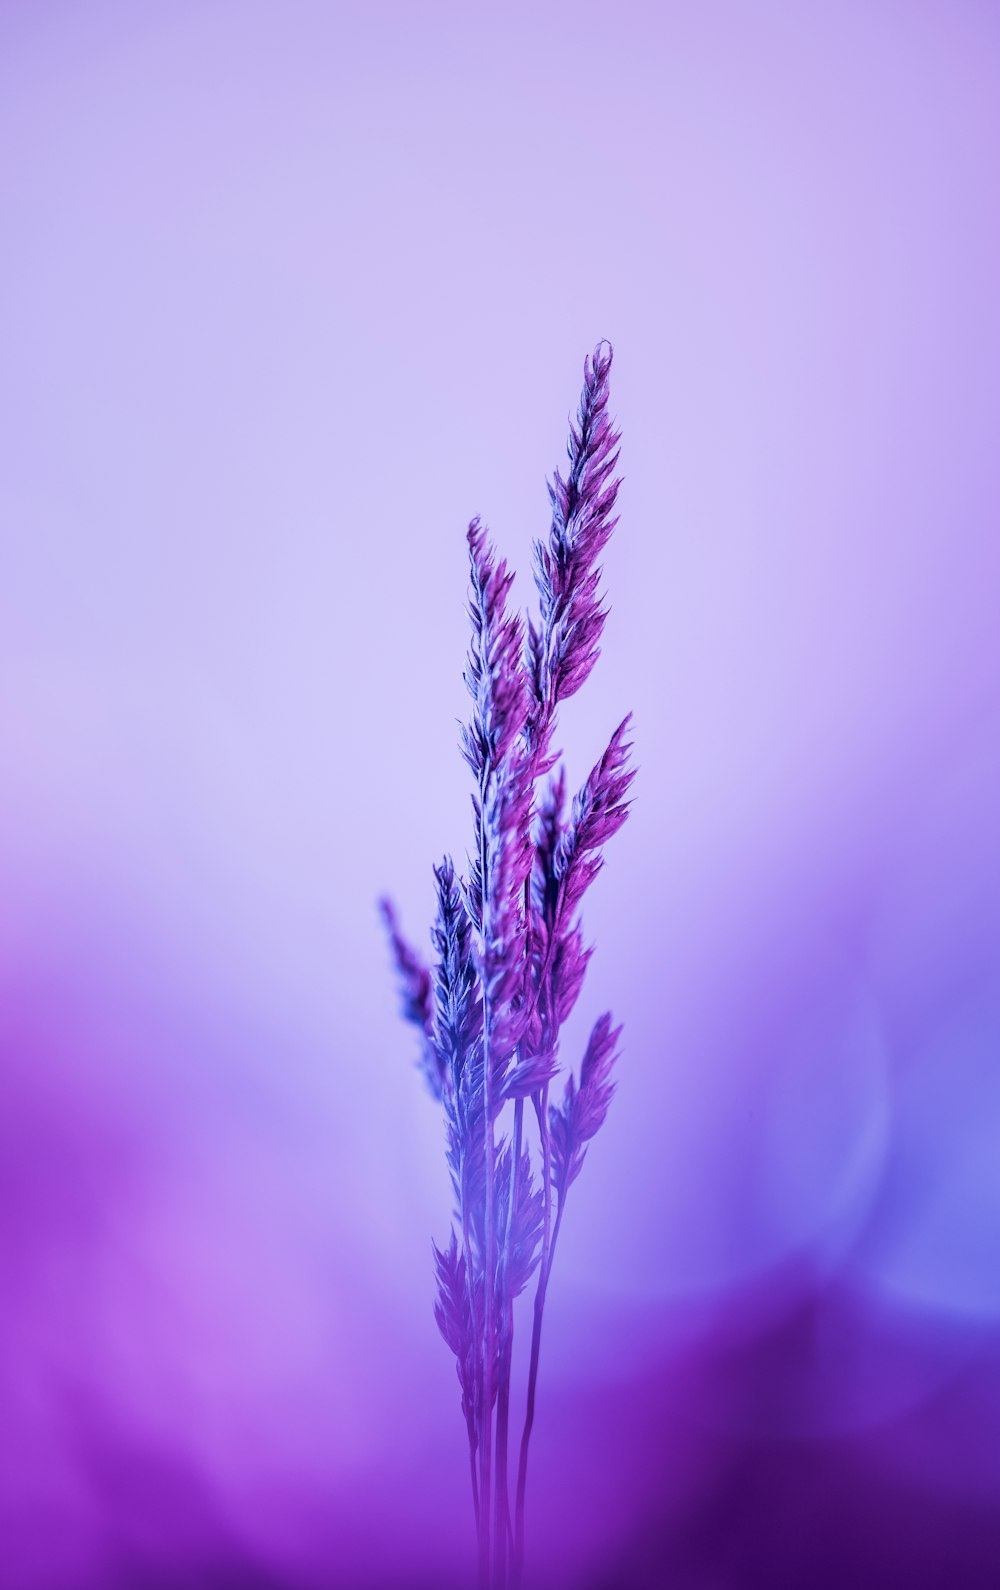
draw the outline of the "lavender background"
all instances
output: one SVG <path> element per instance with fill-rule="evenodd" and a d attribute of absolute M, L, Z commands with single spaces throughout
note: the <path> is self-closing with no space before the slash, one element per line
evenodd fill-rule
<path fill-rule="evenodd" d="M 637 804 L 587 908 L 595 954 L 573 1041 L 606 1004 L 628 1024 L 619 1098 L 573 1197 L 549 1300 L 529 1520 L 536 1578 L 562 1586 L 995 1586 L 1000 1580 L 1000 702 L 997 627 L 1000 370 L 1000 12 L 986 3 L 505 5 L 8 3 L 0 11 L 0 434 L 0 1583 L 12 1587 L 443 1585 L 466 1583 L 473 1534 L 454 1367 L 433 1326 L 430 1238 L 446 1232 L 448 1199 L 439 1120 L 412 1067 L 373 901 L 390 886 L 415 937 L 431 915 L 431 860 L 467 844 L 469 787 L 456 745 L 465 634 L 465 521 L 479 510 L 524 578 L 586 353 L 601 335 L 616 343 L 612 406 L 624 431 L 622 524 L 605 562 L 613 611 L 598 672 L 564 714 L 561 738 L 578 781 L 627 707 L 636 709 Z"/>

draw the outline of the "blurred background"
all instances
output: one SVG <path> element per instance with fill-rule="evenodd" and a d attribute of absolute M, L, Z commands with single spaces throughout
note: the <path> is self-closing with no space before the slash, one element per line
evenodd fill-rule
<path fill-rule="evenodd" d="M 470 843 L 469 780 L 456 746 L 466 634 L 465 523 L 481 512 L 531 600 L 530 545 L 548 526 L 545 478 L 561 460 L 586 354 L 602 336 L 616 345 L 611 404 L 623 431 L 621 522 L 604 563 L 611 612 L 598 671 L 562 714 L 560 740 L 577 784 L 626 710 L 635 709 L 636 807 L 586 905 L 594 958 L 564 1052 L 576 1064 L 590 1023 L 607 1006 L 626 1024 L 619 1094 L 569 1206 L 548 1305 L 529 1499 L 531 1583 L 571 1587 L 995 1587 L 1000 1581 L 1000 541 L 1000 13 L 976 0 L 811 4 L 371 3 L 7 0 L 0 11 L 0 680 L 0 1582 L 11 1590 L 466 1585 L 474 1540 L 455 1367 L 434 1326 L 431 1239 L 446 1236 L 450 1206 L 439 1118 L 416 1073 L 374 901 L 391 889 L 411 937 L 426 945 L 436 859 Z"/>

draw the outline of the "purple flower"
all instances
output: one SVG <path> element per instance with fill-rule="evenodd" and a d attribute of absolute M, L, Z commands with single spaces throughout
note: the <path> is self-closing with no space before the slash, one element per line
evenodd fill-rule
<path fill-rule="evenodd" d="M 385 897 L 378 904 L 388 932 L 401 993 L 401 1012 L 404 1019 L 417 1027 L 421 1034 L 420 1064 L 429 1088 L 435 1098 L 441 1097 L 444 1074 L 433 1040 L 433 1009 L 431 995 L 431 975 L 417 953 L 402 935 L 394 906 L 389 898 Z"/>
<path fill-rule="evenodd" d="M 447 856 L 435 871 L 437 909 L 432 938 L 436 959 L 431 971 L 402 936 L 391 903 L 381 902 L 407 1019 L 421 1034 L 421 1063 L 431 1092 L 442 1105 L 455 1222 L 446 1248 L 434 1247 L 439 1330 L 456 1358 L 479 1543 L 480 1586 L 506 1586 L 510 1543 L 515 1583 L 522 1563 L 528 1443 L 533 1421 L 544 1303 L 568 1189 L 581 1170 L 588 1145 L 607 1117 L 619 1032 L 604 1015 L 593 1028 L 577 1084 L 570 1074 L 559 1106 L 548 1106 L 548 1088 L 558 1072 L 560 1033 L 578 998 L 593 950 L 584 944 L 579 907 L 603 863 L 603 847 L 627 819 L 631 781 L 626 718 L 566 812 L 566 776 L 551 748 L 558 705 L 580 690 L 596 660 L 607 613 L 601 602 L 599 560 L 615 525 L 617 436 L 607 412 L 612 349 L 602 342 L 585 362 L 583 392 L 568 444 L 569 470 L 549 486 L 552 517 L 548 541 L 534 547 L 540 616 L 524 625 L 507 607 L 513 578 L 477 518 L 468 527 L 471 638 L 464 676 L 473 707 L 460 744 L 473 778 L 473 843 L 465 882 Z M 508 1488 L 508 1448 L 514 1305 L 534 1277 L 536 1281 L 524 1427 L 521 1439 L 514 1518 Z M 538 1124 L 538 1145 L 533 1149 L 525 1133 L 524 1104 L 530 1098 Z"/>
<path fill-rule="evenodd" d="M 616 1087 L 610 1074 L 618 1055 L 617 1045 L 622 1028 L 611 1029 L 610 1013 L 604 1013 L 594 1025 L 582 1063 L 579 1088 L 570 1074 L 567 1080 L 562 1104 L 550 1108 L 549 1121 L 552 1144 L 552 1180 L 561 1204 L 569 1187 L 582 1169 L 587 1145 L 604 1123 Z"/>
<path fill-rule="evenodd" d="M 527 624 L 527 663 L 533 698 L 533 736 L 544 757 L 557 704 L 575 694 L 586 680 L 599 655 L 598 644 L 607 616 L 597 593 L 601 572 L 597 562 L 618 520 L 612 517 L 620 482 L 612 475 L 618 458 L 619 435 L 606 414 L 613 349 L 605 341 L 584 364 L 584 385 L 575 425 L 571 423 L 568 447 L 569 470 L 565 481 L 556 470 L 548 490 L 553 514 L 548 543 L 534 543 L 535 580 L 540 602 L 540 622 Z"/>

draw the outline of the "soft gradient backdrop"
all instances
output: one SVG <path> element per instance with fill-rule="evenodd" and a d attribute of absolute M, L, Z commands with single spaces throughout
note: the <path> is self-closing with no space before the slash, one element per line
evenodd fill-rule
<path fill-rule="evenodd" d="M 987 1586 L 1000 1584 L 1000 11 L 983 0 L 532 5 L 2 0 L 0 35 L 0 1580 L 6 1590 L 463 1585 L 474 1549 L 457 1381 L 432 1319 L 431 1237 L 445 1235 L 449 1203 L 439 1120 L 413 1066 L 373 902 L 388 886 L 422 942 L 432 905 L 431 861 L 467 846 L 469 789 L 454 722 L 464 711 L 465 522 L 478 510 L 525 578 L 587 352 L 602 335 L 616 344 L 612 405 L 624 432 L 622 522 L 605 562 L 612 613 L 597 674 L 563 715 L 562 742 L 579 781 L 625 709 L 635 708 L 637 803 L 586 914 L 596 952 L 567 1055 L 606 1004 L 627 1024 L 619 1097 L 570 1205 L 548 1307 L 528 1526 L 536 1581 L 591 1590 Z"/>

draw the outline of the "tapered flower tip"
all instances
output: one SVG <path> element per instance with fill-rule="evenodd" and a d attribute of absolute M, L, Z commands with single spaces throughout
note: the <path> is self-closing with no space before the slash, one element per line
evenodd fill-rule
<path fill-rule="evenodd" d="M 591 369 L 598 378 L 606 376 L 612 365 L 614 354 L 613 346 L 609 339 L 603 338 L 596 344 L 589 361 Z M 587 371 L 585 361 L 585 376 Z"/>
<path fill-rule="evenodd" d="M 440 866 L 432 866 L 434 875 L 443 891 L 450 889 L 454 881 L 454 864 L 450 855 L 444 854 Z"/>

